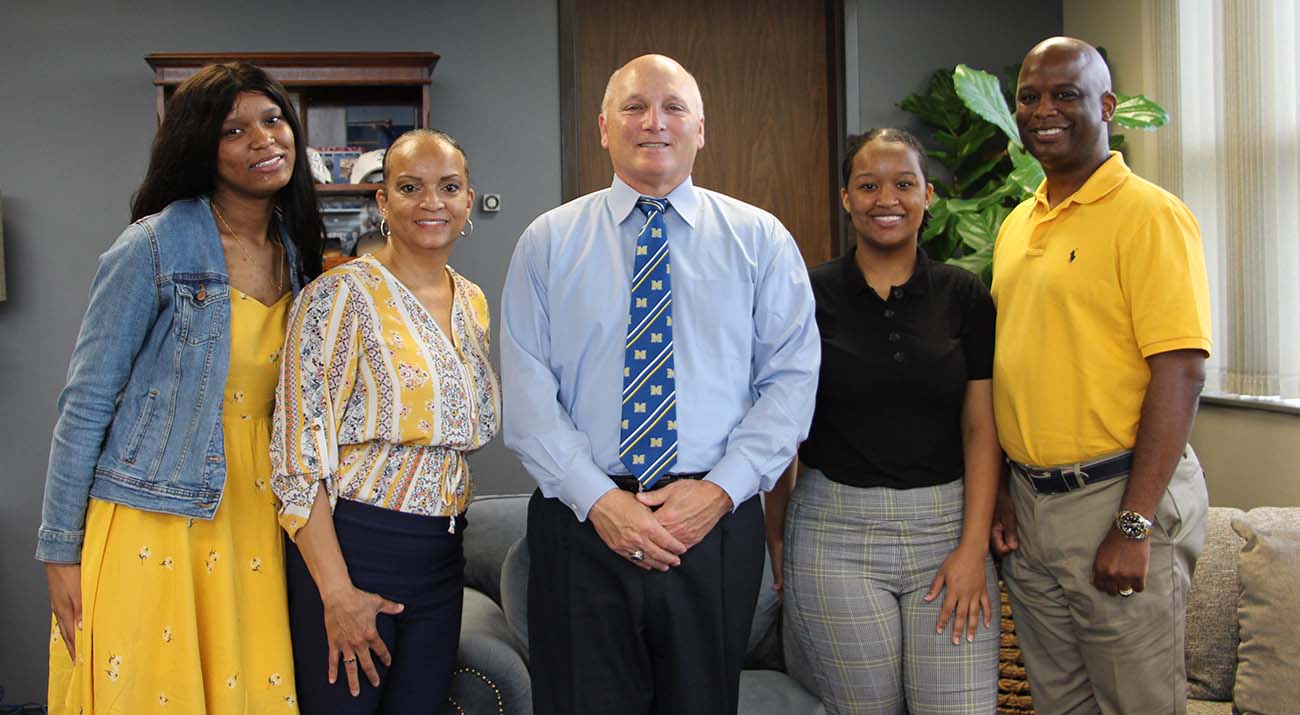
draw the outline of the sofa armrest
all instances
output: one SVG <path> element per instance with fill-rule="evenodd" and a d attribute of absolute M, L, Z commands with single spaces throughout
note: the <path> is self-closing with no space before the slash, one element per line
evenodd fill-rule
<path fill-rule="evenodd" d="M 472 588 L 465 588 L 457 667 L 454 672 L 444 713 L 459 715 L 531 715 L 531 683 L 520 645 L 514 637 L 502 611 L 488 596 Z"/>

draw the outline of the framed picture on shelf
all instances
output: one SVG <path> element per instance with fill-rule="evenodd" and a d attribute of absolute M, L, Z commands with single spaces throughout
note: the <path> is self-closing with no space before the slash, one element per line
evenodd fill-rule
<path fill-rule="evenodd" d="M 341 184 L 349 184 L 353 166 L 364 150 L 360 147 L 346 146 L 316 147 L 330 173 L 332 183 Z"/>

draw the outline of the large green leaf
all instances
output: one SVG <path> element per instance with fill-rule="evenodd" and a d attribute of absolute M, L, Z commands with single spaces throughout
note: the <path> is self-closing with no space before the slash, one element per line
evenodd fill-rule
<path fill-rule="evenodd" d="M 1033 193 L 1045 178 L 1041 165 L 1036 158 L 1020 147 L 1014 144 L 1009 144 L 1008 151 L 1012 159 L 1013 169 L 1007 178 L 1007 184 L 1016 186 L 1020 193 L 1014 198 L 1021 199 Z"/>
<path fill-rule="evenodd" d="M 991 282 L 991 271 L 993 252 L 993 242 L 989 243 L 977 251 L 954 258 L 947 259 L 946 263 L 966 269 L 979 276 L 986 285 Z"/>
<path fill-rule="evenodd" d="M 915 114 L 931 125 L 955 132 L 959 131 L 968 113 L 954 89 L 952 74 L 949 70 L 938 70 L 931 75 L 924 94 L 914 93 L 903 99 L 899 105 L 902 110 Z"/>
<path fill-rule="evenodd" d="M 965 213 L 960 215 L 956 223 L 955 230 L 960 237 L 964 246 L 971 252 L 976 253 L 991 245 L 995 240 L 999 226 L 995 223 L 998 213 L 998 206 L 990 205 L 977 212 Z"/>
<path fill-rule="evenodd" d="M 998 154 L 967 171 L 963 172 L 963 176 L 956 182 L 956 190 L 960 193 L 965 193 L 969 187 L 984 177 L 991 171 L 1002 161 L 1005 156 L 1004 154 Z"/>
<path fill-rule="evenodd" d="M 959 157 L 963 159 L 979 151 L 987 141 L 996 135 L 998 131 L 997 127 L 985 121 L 976 121 L 964 132 L 956 136 L 954 148 Z"/>
<path fill-rule="evenodd" d="M 971 68 L 960 63 L 953 72 L 953 79 L 955 91 L 967 108 L 996 126 L 1004 132 L 1012 142 L 1019 146 L 1021 141 L 1017 127 L 1002 93 L 998 79 L 989 73 Z"/>
<path fill-rule="evenodd" d="M 1111 122 L 1116 126 L 1151 131 L 1168 123 L 1169 117 L 1166 111 L 1158 104 L 1142 95 L 1127 96 L 1116 94 L 1118 102 Z"/>

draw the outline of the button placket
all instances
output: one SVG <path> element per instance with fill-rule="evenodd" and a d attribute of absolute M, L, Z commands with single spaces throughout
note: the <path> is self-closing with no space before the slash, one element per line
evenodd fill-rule
<path fill-rule="evenodd" d="M 900 300 L 904 297 L 904 290 L 900 287 L 893 287 L 890 292 L 890 298 L 888 303 L 894 303 Z M 896 330 L 891 329 L 887 336 L 887 341 L 892 344 L 898 344 L 901 340 L 901 334 Z M 897 350 L 892 354 L 892 359 L 897 363 L 903 363 L 906 358 L 905 354 L 901 350 Z M 887 307 L 883 314 L 885 318 L 891 320 L 896 317 L 897 311 L 892 307 Z"/>

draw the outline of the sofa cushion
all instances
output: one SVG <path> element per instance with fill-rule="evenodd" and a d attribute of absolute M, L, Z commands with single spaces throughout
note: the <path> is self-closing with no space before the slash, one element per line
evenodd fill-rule
<path fill-rule="evenodd" d="M 1205 700 L 1188 700 L 1187 715 L 1233 715 L 1232 702 L 1217 702 Z"/>
<path fill-rule="evenodd" d="M 1300 702 L 1300 678 L 1296 677 L 1296 664 L 1300 662 L 1300 625 L 1295 616 L 1296 595 L 1300 593 L 1300 509 L 1258 508 L 1232 521 L 1233 529 L 1247 541 L 1238 559 L 1238 574 L 1241 590 L 1238 611 L 1240 634 L 1237 675 L 1234 690 L 1234 705 L 1244 715 L 1279 715 L 1296 712 L 1296 704 Z"/>
<path fill-rule="evenodd" d="M 485 594 L 467 588 L 464 592 L 464 601 L 457 667 L 453 672 L 445 713 L 531 713 L 531 682 L 527 668 L 501 611 Z"/>
<path fill-rule="evenodd" d="M 530 559 L 527 547 L 526 537 L 520 537 L 510 548 L 502 565 L 501 584 L 501 605 L 508 623 L 516 639 L 522 645 L 524 656 L 528 658 L 527 607 L 527 591 Z"/>
<path fill-rule="evenodd" d="M 1244 542 L 1232 529 L 1231 520 L 1245 515 L 1239 508 L 1209 508 L 1206 526 L 1205 547 L 1195 566 L 1186 617 L 1186 645 L 1185 650 L 1189 697 L 1200 700 L 1231 701 L 1238 641 L 1237 616 L 1238 585 L 1237 566 L 1238 555 Z"/>
<path fill-rule="evenodd" d="M 464 547 L 466 563 L 465 573 L 466 585 L 485 593 L 496 603 L 501 604 L 500 588 L 501 566 L 508 550 L 524 533 L 529 495 L 495 495 L 478 497 L 473 500 L 467 510 L 466 517 L 468 524 L 464 537 Z"/>
<path fill-rule="evenodd" d="M 825 709 L 821 702 L 789 676 L 781 672 L 773 670 L 743 670 L 740 677 L 739 704 L 738 712 L 747 715 L 825 715 Z"/>

